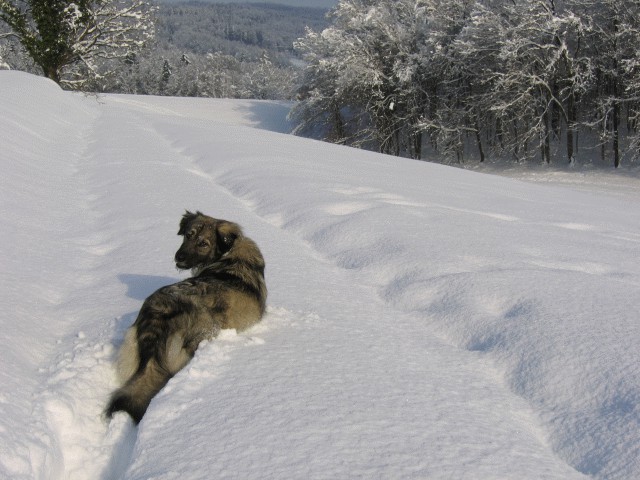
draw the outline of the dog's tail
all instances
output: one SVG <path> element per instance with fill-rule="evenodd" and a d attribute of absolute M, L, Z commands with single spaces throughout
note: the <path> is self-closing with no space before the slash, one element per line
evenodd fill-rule
<path fill-rule="evenodd" d="M 122 411 L 128 413 L 136 424 L 139 423 L 146 411 L 152 399 L 166 384 L 172 376 L 167 370 L 159 366 L 154 358 L 146 363 L 145 368 L 136 373 L 119 389 L 114 392 L 105 412 L 108 418 L 111 418 L 115 412 Z"/>
<path fill-rule="evenodd" d="M 184 349 L 184 341 L 182 335 L 174 334 L 167 340 L 165 349 L 161 352 L 161 363 L 155 357 L 148 360 L 144 365 L 139 364 L 138 369 L 126 382 L 123 386 L 114 392 L 105 411 L 107 418 L 111 418 L 115 412 L 122 411 L 128 413 L 136 424 L 140 422 L 152 399 L 180 369 L 184 367 L 194 354 Z M 133 347 L 126 342 L 122 349 L 137 348 L 137 344 Z M 139 357 L 137 353 L 132 357 L 139 362 Z"/>

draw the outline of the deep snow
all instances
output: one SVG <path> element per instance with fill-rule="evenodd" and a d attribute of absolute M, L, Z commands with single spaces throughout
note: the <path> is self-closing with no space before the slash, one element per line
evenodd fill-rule
<path fill-rule="evenodd" d="M 637 178 L 611 175 L 609 183 L 583 182 L 577 185 L 544 185 L 438 165 L 393 158 L 286 135 L 286 103 L 117 96 L 90 97 L 63 92 L 52 82 L 21 73 L 1 71 L 0 78 L 1 243 L 3 249 L 0 279 L 0 479 L 237 479 L 432 478 L 507 479 L 640 478 L 640 263 L 640 193 Z M 178 221 L 185 208 L 237 221 L 260 246 L 267 260 L 268 314 L 260 324 L 242 335 L 229 331 L 201 347 L 193 361 L 155 398 L 138 429 L 121 413 L 109 425 L 100 414 L 115 383 L 113 360 L 125 328 L 132 322 L 143 299 L 157 287 L 180 279 L 172 264 Z"/>

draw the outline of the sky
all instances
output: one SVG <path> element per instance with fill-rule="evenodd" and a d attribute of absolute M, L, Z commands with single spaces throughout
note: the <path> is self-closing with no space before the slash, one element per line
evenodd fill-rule
<path fill-rule="evenodd" d="M 276 3 L 290 6 L 309 7 L 314 7 L 329 8 L 335 6 L 338 2 L 338 0 L 274 0 L 269 2 L 265 2 L 261 0 L 199 0 L 208 3 Z M 183 0 L 162 0 L 169 3 L 176 3 Z"/>

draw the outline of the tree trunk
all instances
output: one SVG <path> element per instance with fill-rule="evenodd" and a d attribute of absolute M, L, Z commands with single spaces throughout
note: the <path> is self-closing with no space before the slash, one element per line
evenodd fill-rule
<path fill-rule="evenodd" d="M 542 145 L 541 145 L 543 161 L 548 164 L 550 163 L 550 140 L 549 119 L 549 115 L 548 110 L 545 110 L 543 117 L 544 129 Z"/>
<path fill-rule="evenodd" d="M 485 156 L 481 140 L 480 129 L 478 120 L 476 117 L 475 122 L 475 135 L 480 157 L 480 163 L 484 162 L 485 158 Z"/>
<path fill-rule="evenodd" d="M 576 121 L 576 116 L 575 97 L 573 93 L 571 93 L 568 98 L 567 113 L 568 116 L 567 121 L 567 159 L 570 164 L 574 163 L 575 159 L 574 142 L 574 137 Z"/>
<path fill-rule="evenodd" d="M 345 144 L 345 132 L 344 123 L 340 109 L 337 105 L 333 105 L 332 109 L 333 111 L 333 128 L 335 136 L 335 141 L 340 144 Z"/>
<path fill-rule="evenodd" d="M 613 139 L 614 161 L 614 167 L 618 168 L 620 164 L 619 143 L 619 125 L 620 109 L 620 105 L 616 98 L 613 107 Z M 617 95 L 616 89 L 614 86 L 614 95 L 618 96 Z"/>
<path fill-rule="evenodd" d="M 59 84 L 61 80 L 60 71 L 58 68 L 51 66 L 42 66 L 43 71 L 46 77 L 54 81 Z"/>
<path fill-rule="evenodd" d="M 422 158 L 422 131 L 417 131 L 412 134 L 410 139 L 412 143 L 413 149 L 413 158 L 419 160 Z"/>

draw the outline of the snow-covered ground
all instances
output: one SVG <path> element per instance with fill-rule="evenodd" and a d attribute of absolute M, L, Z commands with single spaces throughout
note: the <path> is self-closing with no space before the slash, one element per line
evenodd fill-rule
<path fill-rule="evenodd" d="M 0 241 L 3 250 L 0 278 L 0 478 L 12 479 L 466 479 L 629 479 L 640 478 L 640 184 L 637 177 L 610 173 L 607 182 L 540 184 L 433 164 L 399 159 L 286 135 L 286 104 L 258 102 L 80 95 L 63 92 L 52 82 L 17 72 L 0 72 Z M 155 398 L 138 428 L 122 413 L 109 424 L 100 414 L 115 383 L 113 360 L 125 328 L 133 321 L 144 298 L 156 288 L 181 278 L 171 261 L 179 243 L 176 227 L 185 208 L 239 222 L 262 249 L 267 262 L 268 312 L 262 323 L 241 335 L 229 330 L 200 348 L 194 360 Z"/>

